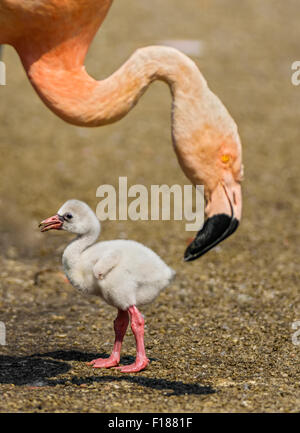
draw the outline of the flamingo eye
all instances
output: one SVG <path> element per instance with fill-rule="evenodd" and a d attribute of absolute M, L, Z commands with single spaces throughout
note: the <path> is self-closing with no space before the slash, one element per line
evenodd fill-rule
<path fill-rule="evenodd" d="M 221 161 L 224 163 L 228 163 L 230 159 L 230 156 L 227 154 L 223 154 L 221 157 Z"/>
<path fill-rule="evenodd" d="M 67 213 L 65 214 L 64 215 L 64 219 L 67 220 L 71 220 L 73 217 L 71 213 Z"/>

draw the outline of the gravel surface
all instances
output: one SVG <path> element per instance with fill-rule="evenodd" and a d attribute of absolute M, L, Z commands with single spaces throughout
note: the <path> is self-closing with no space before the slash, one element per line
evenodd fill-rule
<path fill-rule="evenodd" d="M 92 75 L 101 79 L 113 71 L 138 47 L 173 39 L 201 40 L 201 51 L 194 58 L 214 91 L 221 97 L 238 123 L 243 143 L 245 169 L 243 222 L 236 234 L 194 263 L 182 262 L 184 250 L 193 233 L 185 231 L 185 222 L 104 222 L 102 239 L 126 238 L 138 240 L 156 251 L 177 273 L 177 279 L 153 304 L 142 309 L 146 322 L 145 345 L 151 363 L 144 372 L 128 375 L 112 370 L 93 369 L 85 363 L 98 356 L 109 356 L 113 341 L 113 320 L 117 312 L 97 298 L 80 296 L 66 281 L 61 270 L 61 254 L 70 237 L 62 233 L 40 234 L 37 227 L 39 221 L 55 212 L 67 198 L 85 199 L 95 210 L 97 203 L 96 188 L 103 183 L 117 185 L 119 176 L 128 176 L 128 184 L 187 184 L 173 153 L 170 136 L 170 98 L 168 89 L 163 83 L 155 83 L 132 112 L 119 123 L 102 128 L 84 129 L 67 125 L 49 112 L 35 95 L 25 77 L 18 58 L 11 48 L 5 48 L 4 54 L 7 70 L 7 86 L 0 87 L 0 210 L 1 214 L 0 297 L 0 320 L 6 324 L 6 345 L 0 346 L 0 412 L 300 412 L 299 361 L 300 347 L 292 343 L 292 323 L 300 319 L 299 288 L 299 194 L 300 184 L 299 155 L 300 87 L 291 86 L 291 63 L 299 58 L 299 0 L 242 0 L 189 0 L 183 4 L 180 0 L 116 1 L 89 53 L 86 66 Z M 129 329 L 124 343 L 122 363 L 131 363 L 135 353 L 134 339 Z"/>

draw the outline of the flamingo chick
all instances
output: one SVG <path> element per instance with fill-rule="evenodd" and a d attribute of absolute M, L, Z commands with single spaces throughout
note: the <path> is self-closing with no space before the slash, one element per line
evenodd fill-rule
<path fill-rule="evenodd" d="M 146 356 L 144 345 L 144 319 L 137 306 L 149 303 L 154 300 L 161 290 L 168 286 L 175 276 L 175 272 L 163 262 L 161 258 L 151 250 L 138 242 L 127 240 L 114 240 L 95 243 L 100 233 L 101 226 L 99 221 L 94 213 L 86 203 L 76 200 L 68 200 L 59 210 L 57 214 L 41 222 L 40 227 L 42 232 L 54 229 L 67 231 L 78 235 L 64 250 L 62 261 L 65 273 L 72 285 L 84 294 L 100 296 L 109 304 L 118 309 L 118 314 L 114 322 L 115 340 L 112 353 L 108 359 L 96 359 L 88 363 L 96 368 L 105 368 L 114 367 L 119 364 L 122 341 L 126 332 L 130 318 L 131 326 L 136 342 L 136 359 L 133 364 L 119 368 L 121 372 L 131 373 L 141 371 L 149 364 L 149 360 Z"/>

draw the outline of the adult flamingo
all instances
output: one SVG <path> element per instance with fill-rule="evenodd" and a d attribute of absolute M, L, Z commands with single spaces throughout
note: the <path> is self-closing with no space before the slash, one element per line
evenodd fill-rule
<path fill-rule="evenodd" d="M 181 167 L 186 175 L 194 185 L 203 184 L 205 188 L 206 210 L 206 222 L 186 251 L 185 261 L 193 260 L 205 253 L 236 230 L 241 216 L 241 190 L 240 183 L 242 176 L 241 147 L 240 140 L 235 123 L 222 103 L 209 89 L 205 80 L 193 61 L 180 52 L 172 48 L 157 46 L 148 47 L 137 50 L 122 67 L 105 80 L 96 81 L 87 74 L 83 64 L 89 45 L 111 6 L 113 0 L 33 0 L 26 2 L 22 0 L 0 0 L 0 44 L 10 44 L 16 49 L 33 86 L 46 105 L 55 113 L 67 122 L 82 126 L 100 126 L 114 122 L 122 118 L 132 109 L 152 81 L 157 80 L 165 81 L 170 87 L 173 99 L 172 120 L 172 134 L 175 152 Z"/>

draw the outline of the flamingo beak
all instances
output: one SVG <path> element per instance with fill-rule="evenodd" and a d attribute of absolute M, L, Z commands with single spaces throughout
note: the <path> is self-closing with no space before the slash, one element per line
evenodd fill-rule
<path fill-rule="evenodd" d="M 241 218 L 241 209 L 242 205 L 241 194 L 241 188 L 239 183 L 235 183 L 230 187 L 220 184 L 218 186 L 211 196 L 211 199 L 206 208 L 207 218 L 202 228 L 197 234 L 195 238 L 187 248 L 184 255 L 184 261 L 192 261 L 200 257 L 213 248 L 222 241 L 235 232 L 239 225 L 239 222 Z"/>
<path fill-rule="evenodd" d="M 58 215 L 55 215 L 42 221 L 39 225 L 41 232 L 44 232 L 53 229 L 60 230 L 62 227 L 64 221 L 63 217 L 57 214 Z"/>

